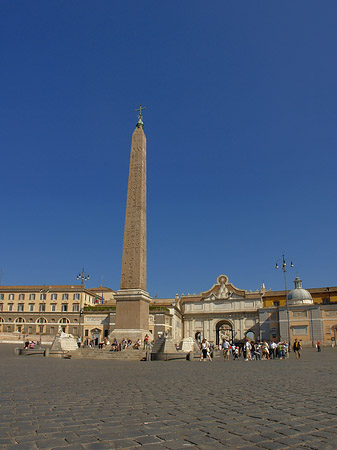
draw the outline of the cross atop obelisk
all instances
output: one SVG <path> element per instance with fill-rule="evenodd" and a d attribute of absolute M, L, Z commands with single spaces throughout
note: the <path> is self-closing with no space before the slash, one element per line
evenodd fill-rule
<path fill-rule="evenodd" d="M 138 111 L 137 112 L 139 111 L 138 117 L 138 121 L 136 126 L 137 128 L 142 127 L 143 127 L 143 123 L 142 118 L 143 118 L 142 114 L 142 110 L 146 109 L 146 107 L 142 107 L 142 106 L 141 104 L 139 108 L 134 111 Z"/>

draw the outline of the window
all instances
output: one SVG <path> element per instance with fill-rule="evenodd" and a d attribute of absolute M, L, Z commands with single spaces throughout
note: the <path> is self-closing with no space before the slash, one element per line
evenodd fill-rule
<path fill-rule="evenodd" d="M 45 318 L 41 317 L 37 319 L 36 323 L 44 324 L 48 322 L 47 321 Z"/>
<path fill-rule="evenodd" d="M 59 323 L 61 327 L 63 332 L 67 332 L 67 327 L 69 323 L 69 319 L 65 318 L 63 318 L 59 320 Z"/>
<path fill-rule="evenodd" d="M 33 330 L 31 326 L 29 326 L 28 329 L 28 334 L 32 334 Z"/>
<path fill-rule="evenodd" d="M 79 312 L 79 304 L 73 304 L 73 312 Z"/>
<path fill-rule="evenodd" d="M 40 300 L 46 300 L 46 294 L 45 293 L 41 293 L 40 296 Z"/>
<path fill-rule="evenodd" d="M 54 312 L 56 311 L 56 305 L 55 304 L 51 304 L 51 311 Z"/>
<path fill-rule="evenodd" d="M 38 318 L 36 322 L 37 324 L 37 331 L 39 334 L 43 334 L 45 329 L 45 325 L 47 322 L 47 320 L 45 318 L 41 317 L 39 318 Z"/>
<path fill-rule="evenodd" d="M 68 310 L 68 305 L 66 304 L 62 304 L 61 307 L 61 311 L 63 312 L 67 312 Z"/>
<path fill-rule="evenodd" d="M 76 336 L 77 332 L 77 327 L 73 327 L 73 334 L 75 334 Z"/>
<path fill-rule="evenodd" d="M 79 300 L 80 298 L 80 294 L 79 293 L 75 293 L 73 296 L 74 301 L 75 300 Z"/>
<path fill-rule="evenodd" d="M 307 311 L 293 311 L 293 318 L 307 318 Z"/>
<path fill-rule="evenodd" d="M 51 295 L 51 300 L 57 300 L 57 294 L 55 293 Z"/>
<path fill-rule="evenodd" d="M 29 300 L 35 300 L 35 294 L 30 294 L 29 296 Z"/>
<path fill-rule="evenodd" d="M 8 311 L 13 311 L 13 304 L 9 304 L 8 307 Z"/>
<path fill-rule="evenodd" d="M 9 294 L 9 298 L 8 296 L 9 300 L 14 300 L 14 294 Z"/>
<path fill-rule="evenodd" d="M 20 303 L 18 305 L 18 312 L 20 312 L 24 311 L 24 304 Z"/>
<path fill-rule="evenodd" d="M 62 300 L 68 300 L 69 295 L 67 294 L 63 294 L 62 296 Z"/>
<path fill-rule="evenodd" d="M 4 294 L 2 294 L 4 293 L 0 294 L 0 301 L 3 300 L 4 300 Z"/>
<path fill-rule="evenodd" d="M 294 326 L 292 327 L 293 331 L 293 335 L 296 336 L 302 336 L 307 335 L 307 326 Z"/>
<path fill-rule="evenodd" d="M 25 296 L 25 294 L 19 294 L 19 300 L 24 300 Z"/>
<path fill-rule="evenodd" d="M 3 311 L 3 304 L 1 302 L 0 307 L 0 311 Z"/>
<path fill-rule="evenodd" d="M 29 311 L 32 312 L 34 311 L 34 304 L 29 304 Z"/>
<path fill-rule="evenodd" d="M 278 307 L 279 305 L 279 301 L 273 301 L 273 306 Z"/>
<path fill-rule="evenodd" d="M 55 330 L 54 327 L 50 327 L 50 334 L 52 334 L 53 335 Z"/>
<path fill-rule="evenodd" d="M 45 312 L 45 304 L 39 304 L 39 311 L 41 312 Z"/>

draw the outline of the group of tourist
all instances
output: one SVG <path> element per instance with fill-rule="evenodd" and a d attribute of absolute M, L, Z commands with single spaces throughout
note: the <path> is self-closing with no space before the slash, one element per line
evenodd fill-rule
<path fill-rule="evenodd" d="M 284 341 L 274 342 L 276 341 L 270 341 L 254 342 L 247 340 L 243 343 L 231 344 L 228 340 L 224 339 L 219 345 L 217 349 L 218 350 L 223 352 L 224 361 L 229 361 L 230 359 L 237 360 L 242 358 L 246 361 L 256 360 L 285 359 L 289 357 L 289 343 Z M 210 343 L 207 339 L 203 339 L 201 343 L 199 343 L 200 353 L 200 361 L 212 361 L 215 349 L 214 344 Z M 300 340 L 295 339 L 292 348 L 297 360 L 301 357 L 302 343 Z"/>
<path fill-rule="evenodd" d="M 129 338 L 122 338 L 119 342 L 115 337 L 110 345 L 109 338 L 105 337 L 101 342 L 96 336 L 91 339 L 87 339 L 83 342 L 84 347 L 97 348 L 102 349 L 110 347 L 110 351 L 118 352 L 126 349 L 132 346 L 135 350 L 142 349 L 147 350 L 152 348 L 154 341 L 150 341 L 149 335 L 146 334 L 143 340 L 138 339 L 134 342 Z M 77 344 L 80 349 L 82 344 L 80 336 L 77 340 Z"/>
<path fill-rule="evenodd" d="M 212 360 L 214 353 L 214 345 L 207 340 L 208 339 L 203 339 L 200 345 L 200 351 L 201 349 L 200 356 L 200 361 L 212 361 Z"/>
<path fill-rule="evenodd" d="M 223 350 L 224 360 L 228 361 L 232 355 L 233 360 L 243 357 L 245 361 L 256 360 L 281 359 L 286 359 L 289 354 L 289 346 L 288 342 L 282 341 L 277 342 L 273 341 L 267 342 L 268 341 L 257 342 L 247 341 L 243 343 L 231 344 L 225 339 L 219 346 L 219 350 Z M 297 352 L 298 357 L 300 357 L 300 351 L 302 347 L 300 341 L 295 340 L 298 342 L 297 347 L 298 347 Z"/>
<path fill-rule="evenodd" d="M 32 340 L 30 341 L 31 340 L 26 340 L 24 343 L 24 349 L 33 349 L 37 344 L 38 343 Z"/>
<path fill-rule="evenodd" d="M 112 342 L 110 351 L 114 351 L 115 352 L 124 350 L 128 348 L 132 345 L 132 340 L 128 338 L 123 338 L 119 343 L 118 341 L 115 337 Z"/>

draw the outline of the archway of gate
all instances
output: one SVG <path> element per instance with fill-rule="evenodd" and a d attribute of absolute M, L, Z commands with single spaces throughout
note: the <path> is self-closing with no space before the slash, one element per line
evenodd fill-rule
<path fill-rule="evenodd" d="M 224 339 L 225 339 L 231 343 L 233 343 L 234 337 L 234 324 L 229 320 L 222 320 L 217 323 L 216 328 L 216 344 L 219 345 L 219 343 L 222 343 Z"/>

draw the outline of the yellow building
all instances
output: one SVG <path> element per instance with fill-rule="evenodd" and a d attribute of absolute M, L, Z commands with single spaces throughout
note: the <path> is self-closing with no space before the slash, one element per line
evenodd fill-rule
<path fill-rule="evenodd" d="M 291 343 L 296 339 L 300 340 L 304 346 L 315 346 L 319 340 L 322 345 L 335 345 L 337 334 L 337 287 L 328 287 L 308 289 L 303 289 L 301 279 L 297 276 L 294 282 L 296 287 L 287 293 L 288 304 L 285 291 L 266 291 L 263 296 L 263 308 L 259 311 L 260 333 L 261 339 L 289 340 L 289 334 Z"/>
<path fill-rule="evenodd" d="M 315 304 L 327 304 L 337 302 L 337 287 L 336 286 L 332 287 L 312 288 L 307 289 L 311 295 Z M 285 291 L 274 291 L 270 290 L 266 291 L 263 297 L 263 307 L 281 306 L 285 306 L 286 298 Z"/>
<path fill-rule="evenodd" d="M 102 299 L 96 293 L 88 290 L 83 285 L 39 285 L 37 286 L 0 286 L 0 333 L 7 333 L 31 334 L 46 335 L 55 335 L 60 325 L 65 332 L 80 335 L 81 317 L 85 306 L 94 305 Z"/>

